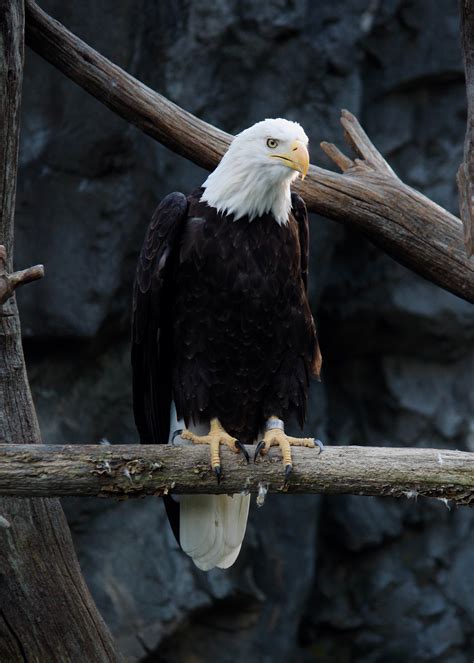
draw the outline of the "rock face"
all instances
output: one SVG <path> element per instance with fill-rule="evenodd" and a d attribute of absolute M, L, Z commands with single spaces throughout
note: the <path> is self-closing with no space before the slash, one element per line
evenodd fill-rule
<path fill-rule="evenodd" d="M 348 497 L 330 498 L 272 496 L 261 510 L 253 509 L 241 557 L 231 570 L 202 574 L 177 550 L 158 499 L 119 503 L 83 499 L 64 502 L 82 566 L 95 600 L 130 662 L 237 661 L 399 662 L 408 660 L 455 663 L 471 660 L 474 649 L 474 516 L 470 510 L 449 511 L 443 503 Z M 455 172 L 461 160 L 466 116 L 456 3 L 451 0 L 361 0 L 327 1 L 182 0 L 63 3 L 43 0 L 44 8 L 113 61 L 200 117 L 233 133 L 269 115 L 300 120 L 311 139 L 312 162 L 328 165 L 317 144 L 323 139 L 343 143 L 338 118 L 341 107 L 350 108 L 402 178 L 456 213 Z M 30 378 L 46 442 L 129 442 L 136 439 L 131 412 L 128 346 L 132 273 L 148 219 L 161 196 L 172 190 L 188 191 L 202 182 L 205 173 L 142 135 L 27 50 L 16 233 L 18 266 L 45 262 L 47 278 L 19 292 Z M 307 430 L 331 444 L 420 445 L 474 450 L 472 387 L 473 310 L 466 303 L 420 279 L 353 233 L 323 218 L 312 218 L 312 303 L 318 322 L 325 361 L 323 383 L 313 386 Z"/>

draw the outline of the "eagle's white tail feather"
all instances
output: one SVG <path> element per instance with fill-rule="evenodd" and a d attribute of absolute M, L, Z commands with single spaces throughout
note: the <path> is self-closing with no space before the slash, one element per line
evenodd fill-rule
<path fill-rule="evenodd" d="M 228 568 L 234 563 L 240 551 L 246 528 L 250 501 L 250 496 L 237 494 L 232 496 L 222 495 L 198 495 L 182 496 L 180 500 L 180 541 L 183 551 L 190 555 L 197 567 L 206 571 L 215 567 Z"/>
<path fill-rule="evenodd" d="M 234 563 L 240 551 L 246 530 L 250 501 L 250 495 L 235 494 L 231 496 L 225 495 L 184 495 L 179 497 L 180 507 L 180 530 L 179 534 L 181 549 L 191 557 L 198 568 L 206 571 L 215 567 L 228 568 Z M 175 406 L 173 401 L 171 408 L 170 417 L 170 443 L 172 439 L 173 431 L 184 427 L 184 422 L 177 419 Z M 209 424 L 191 424 L 188 428 L 199 435 L 204 435 L 209 431 Z"/>

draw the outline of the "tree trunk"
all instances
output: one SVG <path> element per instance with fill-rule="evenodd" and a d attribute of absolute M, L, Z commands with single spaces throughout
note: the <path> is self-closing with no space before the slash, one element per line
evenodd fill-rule
<path fill-rule="evenodd" d="M 82 577 L 67 524 L 58 499 L 22 499 L 5 497 L 0 500 L 0 661 L 11 663 L 21 661 L 52 663 L 57 661 L 100 662 L 121 660 L 114 650 L 111 637 L 91 597 Z M 6 270 L 12 272 L 13 233 L 23 60 L 24 9 L 22 0 L 0 0 L 0 158 L 0 242 L 6 246 Z M 40 443 L 40 433 L 28 383 L 22 349 L 19 318 L 14 295 L 0 309 L 0 442 L 5 443 Z"/>
<path fill-rule="evenodd" d="M 467 122 L 464 147 L 464 159 L 459 168 L 457 176 L 460 204 L 460 215 L 464 225 L 464 239 L 467 256 L 474 255 L 474 0 L 460 0 L 461 24 L 461 40 L 463 49 L 466 83 L 467 105 L 468 103 Z"/>

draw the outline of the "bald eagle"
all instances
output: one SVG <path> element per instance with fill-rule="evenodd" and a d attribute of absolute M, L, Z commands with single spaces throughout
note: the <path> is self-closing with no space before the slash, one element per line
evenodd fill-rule
<path fill-rule="evenodd" d="M 308 217 L 303 199 L 289 190 L 298 173 L 304 178 L 309 166 L 308 139 L 300 124 L 282 119 L 266 119 L 238 134 L 219 164 L 199 189 L 187 196 L 173 192 L 162 201 L 152 217 L 139 258 L 134 286 L 132 348 L 134 416 L 142 443 L 169 443 L 174 430 L 183 427 L 181 437 L 194 443 L 209 444 L 212 469 L 221 480 L 220 444 L 247 455 L 244 445 L 259 442 L 255 455 L 265 454 L 272 445 L 280 445 L 287 479 L 292 467 L 290 445 L 316 446 L 312 439 L 290 437 L 284 433 L 284 424 L 293 414 L 303 426 L 310 375 L 319 376 L 321 357 L 307 295 L 308 255 Z M 183 550 L 190 555 L 199 569 L 228 568 L 239 554 L 246 528 L 249 506 L 249 495 L 183 495 L 178 503 L 166 496 L 165 504 L 172 529 Z"/>

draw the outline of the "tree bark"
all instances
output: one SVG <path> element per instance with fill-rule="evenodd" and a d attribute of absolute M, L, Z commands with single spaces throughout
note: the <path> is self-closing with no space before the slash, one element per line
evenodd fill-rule
<path fill-rule="evenodd" d="M 318 449 L 292 448 L 294 470 L 286 486 L 284 480 L 284 470 L 278 450 L 272 449 L 267 456 L 258 458 L 256 463 L 247 464 L 241 455 L 233 453 L 226 448 L 221 448 L 223 476 L 219 485 L 209 465 L 209 451 L 201 446 L 192 445 L 128 445 L 0 446 L 0 494 L 20 496 L 42 495 L 59 496 L 92 496 L 126 498 L 170 494 L 258 492 L 262 485 L 270 492 L 345 494 L 413 497 L 424 496 L 453 501 L 458 504 L 471 504 L 474 500 L 474 454 L 458 451 L 419 448 L 326 447 L 321 454 Z"/>
<path fill-rule="evenodd" d="M 81 574 L 64 514 L 57 499 L 18 499 L 3 496 L 0 500 L 0 660 L 10 663 L 19 661 L 44 662 L 77 661 L 110 662 L 120 660 L 114 651 L 111 637 L 92 600 Z M 22 0 L 0 0 L 0 242 L 7 248 L 1 255 L 8 273 L 12 271 L 13 231 L 23 60 L 24 9 Z M 28 383 L 22 349 L 19 318 L 14 295 L 2 307 L 0 319 L 0 442 L 14 445 L 25 442 L 40 443 L 40 433 Z"/>
<path fill-rule="evenodd" d="M 372 144 L 353 115 L 343 110 L 342 121 L 347 139 L 360 158 L 354 161 L 342 155 L 338 163 L 345 173 L 339 174 L 312 165 L 304 183 L 294 188 L 303 195 L 309 209 L 357 229 L 397 260 L 434 283 L 469 301 L 474 302 L 474 268 L 465 253 L 462 222 L 453 215 L 400 181 Z M 26 38 L 29 46 L 116 113 L 177 153 L 205 168 L 214 169 L 232 139 L 230 135 L 202 121 L 152 90 L 105 58 L 41 10 L 33 0 L 26 0 L 27 16 Z"/>
<path fill-rule="evenodd" d="M 464 159 L 459 168 L 457 176 L 460 204 L 460 213 L 464 228 L 464 239 L 466 252 L 468 256 L 474 255 L 474 0 L 460 0 L 461 24 L 461 39 L 463 50 L 466 81 L 467 104 L 468 104 L 467 124 L 464 147 Z"/>

